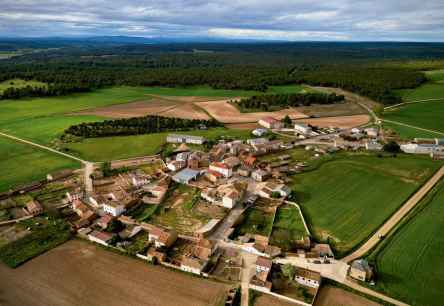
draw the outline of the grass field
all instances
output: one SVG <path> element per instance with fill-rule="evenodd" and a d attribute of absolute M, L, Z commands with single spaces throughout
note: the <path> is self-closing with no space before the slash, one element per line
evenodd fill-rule
<path fill-rule="evenodd" d="M 1 171 L 0 180 L 0 192 L 5 191 L 14 186 L 35 180 L 41 179 L 45 178 L 47 173 L 67 168 L 80 168 L 81 165 L 77 162 L 71 160 L 30 146 L 12 141 L 4 138 L 0 138 L 0 167 Z"/>
<path fill-rule="evenodd" d="M 444 266 L 441 261 L 444 256 L 444 238 L 442 231 L 444 224 L 444 181 L 441 181 L 420 203 L 420 210 L 390 238 L 375 253 L 377 265 L 377 288 L 412 305 L 442 305 L 444 282 Z"/>
<path fill-rule="evenodd" d="M 36 87 L 46 87 L 46 83 L 41 82 L 37 81 L 28 81 L 20 79 L 10 79 L 12 80 L 8 80 L 1 82 L 0 83 L 0 95 L 5 89 L 10 88 L 22 88 L 27 86 Z"/>
<path fill-rule="evenodd" d="M 278 209 L 274 222 L 270 239 L 270 244 L 275 245 L 279 247 L 284 251 L 290 251 L 295 244 L 295 241 L 299 240 L 307 235 L 303 222 L 300 216 L 299 211 L 297 207 L 288 205 L 289 206 L 283 206 Z"/>
<path fill-rule="evenodd" d="M 391 123 L 385 122 L 383 122 L 383 126 L 385 130 L 386 129 L 392 130 L 398 134 L 401 139 L 406 140 L 410 140 L 414 138 L 434 138 L 438 137 L 439 138 L 443 137 L 443 136 L 437 133 L 435 133 L 424 131 L 409 127 Z"/>
<path fill-rule="evenodd" d="M 390 120 L 408 124 L 419 127 L 437 131 L 444 133 L 444 85 L 442 89 L 443 101 L 435 101 L 416 103 L 410 104 L 388 111 L 384 112 L 384 118 Z"/>
<path fill-rule="evenodd" d="M 444 84 L 430 82 L 414 89 L 405 89 L 397 91 L 405 102 L 412 101 L 428 99 L 444 99 Z"/>
<path fill-rule="evenodd" d="M 373 155 L 361 154 L 338 154 L 335 158 L 326 161 L 310 172 L 299 174 L 294 177 L 293 188 L 296 192 L 298 201 L 301 205 L 312 232 L 317 239 L 323 241 L 330 240 L 338 254 L 347 253 L 368 237 L 375 230 L 440 166 L 440 162 L 435 162 L 427 158 L 422 158 L 400 155 L 395 158 L 389 157 L 379 158 Z"/>
<path fill-rule="evenodd" d="M 440 83 L 444 83 L 444 69 L 440 69 L 442 70 L 438 70 L 426 71 L 425 73 L 429 79 L 430 78 L 432 81 Z"/>
<path fill-rule="evenodd" d="M 235 236 L 239 236 L 247 234 L 252 234 L 252 235 L 256 234 L 264 236 L 269 236 L 272 230 L 273 224 L 273 214 L 268 213 L 263 210 L 255 208 L 248 208 L 244 214 L 244 218 L 242 224 L 237 227 L 233 235 Z"/>

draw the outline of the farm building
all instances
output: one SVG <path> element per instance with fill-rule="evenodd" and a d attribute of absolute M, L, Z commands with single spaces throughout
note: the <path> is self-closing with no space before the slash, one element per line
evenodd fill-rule
<path fill-rule="evenodd" d="M 264 181 L 270 177 L 270 173 L 269 172 L 264 170 L 259 169 L 254 171 L 253 171 L 251 175 L 252 178 L 257 181 L 260 182 Z"/>
<path fill-rule="evenodd" d="M 373 275 L 373 271 L 366 260 L 362 259 L 358 259 L 360 260 L 356 260 L 351 264 L 350 271 L 350 276 L 354 278 L 362 281 L 366 281 L 371 279 Z"/>
<path fill-rule="evenodd" d="M 259 196 L 267 198 L 272 198 L 275 194 L 280 196 L 278 197 L 287 197 L 290 193 L 291 191 L 289 187 L 284 184 L 278 184 L 270 182 L 268 182 L 259 187 L 258 185 L 258 188 L 256 192 Z"/>
<path fill-rule="evenodd" d="M 374 138 L 378 137 L 379 132 L 378 129 L 374 128 L 368 128 L 364 130 L 368 137 Z"/>
<path fill-rule="evenodd" d="M 304 123 L 296 123 L 294 126 L 294 128 L 295 132 L 303 134 L 308 134 L 312 132 L 312 128 L 308 125 Z"/>
<path fill-rule="evenodd" d="M 177 233 L 173 230 L 168 230 L 158 227 L 153 227 L 149 232 L 148 238 L 150 242 L 154 242 L 156 248 L 165 247 L 170 247 L 177 239 Z"/>
<path fill-rule="evenodd" d="M 88 239 L 93 242 L 95 242 L 105 246 L 108 246 L 114 236 L 115 235 L 111 233 L 96 231 L 94 231 L 88 235 Z"/>
<path fill-rule="evenodd" d="M 247 140 L 247 144 L 252 145 L 250 146 L 255 146 L 265 144 L 269 142 L 270 141 L 266 138 L 255 138 L 253 139 L 249 139 Z"/>
<path fill-rule="evenodd" d="M 182 260 L 181 261 L 180 269 L 183 271 L 193 273 L 199 275 L 200 275 L 208 263 L 208 261 L 205 261 L 198 258 L 187 256 L 183 256 Z"/>
<path fill-rule="evenodd" d="M 203 144 L 207 141 L 205 137 L 199 136 L 187 135 L 169 134 L 166 139 L 167 143 L 185 143 L 202 145 Z"/>
<path fill-rule="evenodd" d="M 411 143 L 407 143 L 409 144 L 404 144 L 400 146 L 401 150 L 406 153 L 413 154 L 430 154 L 437 150 L 438 149 L 437 145 L 433 144 L 423 144 Z"/>
<path fill-rule="evenodd" d="M 124 211 L 125 213 L 125 206 L 122 204 L 116 201 L 108 201 L 103 204 L 103 211 L 106 213 L 116 217 L 117 216 L 121 215 Z"/>
<path fill-rule="evenodd" d="M 167 168 L 172 171 L 177 171 L 184 168 L 185 167 L 187 163 L 185 161 L 181 160 L 175 160 L 173 161 L 172 161 L 167 164 Z"/>
<path fill-rule="evenodd" d="M 320 285 L 321 280 L 321 276 L 319 272 L 312 271 L 307 269 L 297 267 L 295 275 L 295 281 L 302 285 L 314 288 L 318 288 Z"/>
<path fill-rule="evenodd" d="M 253 129 L 252 133 L 254 136 L 261 137 L 267 133 L 268 132 L 267 129 L 262 128 L 258 128 L 254 130 Z"/>
<path fill-rule="evenodd" d="M 176 182 L 184 184 L 188 184 L 192 181 L 197 179 L 200 173 L 199 171 L 188 168 L 185 169 L 179 172 L 172 177 L 172 179 Z"/>
<path fill-rule="evenodd" d="M 67 169 L 48 174 L 47 175 L 47 181 L 51 181 L 60 180 L 68 177 L 72 175 L 73 174 L 73 170 Z"/>
<path fill-rule="evenodd" d="M 26 211 L 30 214 L 34 215 L 38 215 L 42 213 L 43 213 L 43 209 L 41 205 L 37 201 L 33 200 L 26 204 Z"/>
<path fill-rule="evenodd" d="M 280 121 L 272 117 L 267 117 L 260 119 L 258 122 L 258 124 L 268 129 L 278 129 L 283 127 L 283 123 Z"/>

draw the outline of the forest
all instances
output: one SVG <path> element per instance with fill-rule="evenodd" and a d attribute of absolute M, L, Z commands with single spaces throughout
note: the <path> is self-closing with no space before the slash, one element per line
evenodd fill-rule
<path fill-rule="evenodd" d="M 100 45 L 76 41 L 74 45 L 63 45 L 59 48 L 38 52 L 30 53 L 0 61 L 0 82 L 14 78 L 40 81 L 48 84 L 47 89 L 35 88 L 25 88 L 5 91 L 0 99 L 15 99 L 28 96 L 40 96 L 63 95 L 73 92 L 87 91 L 105 87 L 122 85 L 137 86 L 155 86 L 178 87 L 200 85 L 209 85 L 215 88 L 253 90 L 265 92 L 268 86 L 296 83 L 338 87 L 370 97 L 385 104 L 397 103 L 401 98 L 394 93 L 395 89 L 413 88 L 423 83 L 426 79 L 420 68 L 405 67 L 400 61 L 444 59 L 444 44 L 410 43 L 227 43 L 181 43 L 157 44 L 117 43 Z M 9 49 L 14 42 L 8 41 Z"/>
<path fill-rule="evenodd" d="M 100 122 L 82 123 L 78 125 L 74 125 L 65 130 L 62 139 L 66 138 L 70 135 L 87 138 L 114 136 L 119 136 L 136 135 L 174 131 L 184 131 L 197 129 L 223 126 L 221 123 L 215 120 L 207 120 L 185 119 L 156 116 L 146 116 L 142 117 L 102 121 Z"/>
<path fill-rule="evenodd" d="M 294 94 L 284 94 L 262 95 L 253 96 L 249 98 L 241 99 L 237 104 L 241 110 L 257 110 L 264 111 L 284 109 L 289 107 L 308 106 L 312 104 L 332 104 L 344 101 L 344 96 L 342 95 L 319 93 L 296 93 Z"/>

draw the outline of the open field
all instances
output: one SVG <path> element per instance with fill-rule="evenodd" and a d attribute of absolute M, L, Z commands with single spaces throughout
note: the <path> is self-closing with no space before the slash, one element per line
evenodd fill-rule
<path fill-rule="evenodd" d="M 425 72 L 426 76 L 432 80 L 433 81 L 439 83 L 444 83 L 444 69 L 440 69 L 442 70 L 437 70 L 427 71 Z"/>
<path fill-rule="evenodd" d="M 433 161 L 428 158 L 400 155 L 396 158 L 388 157 L 379 158 L 375 155 L 365 154 L 338 154 L 337 156 L 327 160 L 314 170 L 294 176 L 293 188 L 297 193 L 297 200 L 302 207 L 304 214 L 315 237 L 320 240 L 332 243 L 336 251 L 340 255 L 348 252 L 364 240 L 386 220 L 429 177 L 437 170 L 441 163 Z"/>
<path fill-rule="evenodd" d="M 361 296 L 342 289 L 330 286 L 322 286 L 315 301 L 314 306 L 342 306 L 346 305 L 361 306 L 377 306 L 380 305 L 376 303 Z"/>
<path fill-rule="evenodd" d="M 214 118 L 219 121 L 225 123 L 243 123 L 256 122 L 264 117 L 271 116 L 277 119 L 281 119 L 287 115 L 294 119 L 304 118 L 308 117 L 294 108 L 282 110 L 273 112 L 264 112 L 246 113 L 242 113 L 233 105 L 227 100 L 221 100 L 219 101 L 203 102 L 199 102 L 195 104 L 202 108 L 207 112 Z"/>
<path fill-rule="evenodd" d="M 383 122 L 383 128 L 389 130 L 391 130 L 397 133 L 402 140 L 410 140 L 414 138 L 435 138 L 437 137 L 441 139 L 442 135 L 435 133 L 425 131 L 416 129 L 414 128 L 387 122 Z"/>
<path fill-rule="evenodd" d="M 37 306 L 56 305 L 64 306 L 79 305 L 97 305 L 120 306 L 124 300 L 126 305 L 172 306 L 179 305 L 190 306 L 219 305 L 226 289 L 226 285 L 198 278 L 157 266 L 152 266 L 140 261 L 107 251 L 95 246 L 79 240 L 73 240 L 60 246 L 14 270 L 0 264 L 0 291 L 1 303 L 6 306 L 19 305 L 33 305 Z"/>
<path fill-rule="evenodd" d="M 261 295 L 255 299 L 254 306 L 271 306 L 269 305 L 278 306 L 292 306 L 297 305 L 297 304 L 283 300 L 273 296 L 265 294 L 263 294 Z"/>
<path fill-rule="evenodd" d="M 357 104 L 352 102 L 347 101 L 343 103 L 331 104 L 327 104 L 321 105 L 313 104 L 309 106 L 302 106 L 297 108 L 297 110 L 303 113 L 308 116 L 321 117 L 347 116 L 355 115 L 366 114 L 365 110 Z"/>
<path fill-rule="evenodd" d="M 47 173 L 56 171 L 67 168 L 71 168 L 73 169 L 81 167 L 80 163 L 76 162 L 64 157 L 20 143 L 18 143 L 8 139 L 0 138 L 0 167 L 1 171 L 0 182 L 0 192 L 5 191 L 14 186 L 35 180 L 44 179 Z"/>
<path fill-rule="evenodd" d="M 165 142 L 166 138 L 169 133 L 156 133 L 152 134 L 129 136 L 122 136 L 84 139 L 80 142 L 70 143 L 65 144 L 64 148 L 69 150 L 69 153 L 77 155 L 87 160 L 96 161 L 103 161 L 150 155 L 156 154 Z M 205 136 L 209 139 L 215 139 L 222 136 L 228 137 L 229 136 L 244 139 L 250 136 L 250 130 L 232 129 L 216 128 L 207 130 L 179 132 L 184 134 Z"/>
<path fill-rule="evenodd" d="M 394 108 L 384 112 L 384 119 L 400 122 L 419 127 L 437 131 L 444 133 L 444 86 L 443 84 L 442 89 L 443 100 L 439 101 L 434 101 L 424 102 L 409 104 Z"/>
<path fill-rule="evenodd" d="M 377 288 L 394 297 L 413 305 L 441 305 L 442 301 L 444 284 L 444 268 L 442 264 L 442 258 L 444 254 L 444 239 L 442 235 L 442 230 L 444 223 L 444 184 L 442 180 L 419 204 L 419 208 L 408 221 L 404 223 L 394 235 L 387 239 L 381 247 L 374 252 L 370 257 L 377 262 Z"/>
<path fill-rule="evenodd" d="M 406 89 L 397 91 L 402 98 L 405 102 L 421 100 L 430 99 L 444 99 L 444 84 L 438 83 L 427 83 L 421 86 L 414 89 Z"/>
<path fill-rule="evenodd" d="M 298 208 L 294 206 L 289 205 L 285 206 L 281 206 L 277 211 L 272 230 L 272 233 L 270 239 L 270 244 L 275 245 L 279 247 L 284 251 L 290 251 L 297 240 L 301 239 L 307 235 L 303 222 L 300 216 Z"/>
<path fill-rule="evenodd" d="M 316 118 L 296 120 L 296 122 L 302 122 L 316 126 L 321 127 L 328 127 L 332 126 L 346 129 L 363 125 L 370 121 L 369 115 L 353 115 L 349 116 L 328 117 L 320 118 Z"/>
<path fill-rule="evenodd" d="M 22 88 L 27 86 L 36 87 L 46 87 L 46 84 L 38 81 L 28 81 L 20 79 L 10 79 L 12 80 L 8 80 L 1 82 L 0 83 L 0 95 L 5 89 L 10 88 Z"/>

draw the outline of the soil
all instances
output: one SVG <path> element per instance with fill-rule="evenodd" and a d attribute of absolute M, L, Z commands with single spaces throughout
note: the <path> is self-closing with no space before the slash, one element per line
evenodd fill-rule
<path fill-rule="evenodd" d="M 361 306 L 377 306 L 380 305 L 359 295 L 350 292 L 339 288 L 328 286 L 323 286 L 318 294 L 318 295 L 314 304 L 316 306 L 342 306 L 346 305 Z"/>
<path fill-rule="evenodd" d="M 292 306 L 297 305 L 297 304 L 287 301 L 278 298 L 270 295 L 264 294 L 263 294 L 255 300 L 254 306 L 271 306 L 269 305 L 278 306 Z"/>
<path fill-rule="evenodd" d="M 158 266 L 153 266 L 138 260 L 104 250 L 84 241 L 72 240 L 34 259 L 15 269 L 11 269 L 0 263 L 0 305 L 29 305 L 38 306 L 57 305 L 61 306 L 76 305 L 101 305 L 114 306 L 127 305 L 170 306 L 181 305 L 188 306 L 211 305 L 218 305 L 226 290 L 226 285 L 202 279 Z"/>
<path fill-rule="evenodd" d="M 327 117 L 321 118 L 315 118 L 296 120 L 296 122 L 302 122 L 313 125 L 319 127 L 328 127 L 332 126 L 347 129 L 363 125 L 370 121 L 370 117 L 367 115 L 354 115 L 350 116 Z"/>

